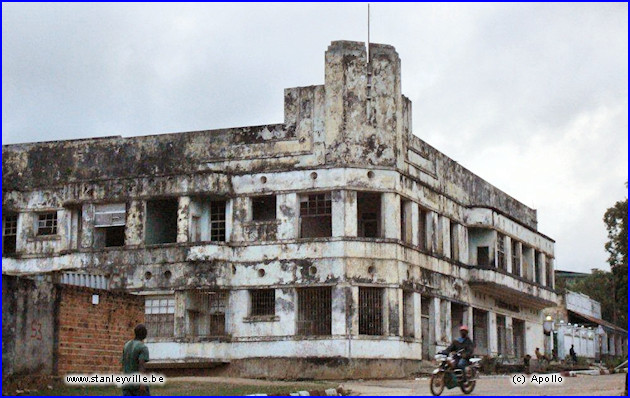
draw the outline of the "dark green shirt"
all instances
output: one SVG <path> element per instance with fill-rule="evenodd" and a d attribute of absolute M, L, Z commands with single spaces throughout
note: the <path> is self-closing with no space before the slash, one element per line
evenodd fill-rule
<path fill-rule="evenodd" d="M 123 367 L 123 373 L 128 374 L 139 373 L 139 362 L 141 359 L 148 363 L 149 359 L 149 353 L 148 349 L 145 344 L 141 341 L 137 340 L 131 340 L 126 342 L 124 346 L 122 359 Z"/>

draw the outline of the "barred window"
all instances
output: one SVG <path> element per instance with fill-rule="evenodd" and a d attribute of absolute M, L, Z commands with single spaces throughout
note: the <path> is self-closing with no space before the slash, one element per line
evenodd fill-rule
<path fill-rule="evenodd" d="M 332 205 L 330 193 L 305 195 L 300 198 L 300 237 L 305 238 L 328 237 L 332 236 Z"/>
<path fill-rule="evenodd" d="M 298 306 L 297 333 L 299 335 L 306 336 L 331 335 L 332 309 L 332 288 L 328 287 L 314 287 L 312 288 L 301 288 L 297 289 Z"/>
<path fill-rule="evenodd" d="M 258 289 L 254 290 L 250 290 L 250 316 L 271 316 L 275 315 L 275 289 Z"/>
<path fill-rule="evenodd" d="M 226 201 L 212 201 L 210 204 L 210 241 L 226 241 Z"/>
<path fill-rule="evenodd" d="M 38 214 L 37 233 L 38 236 L 55 235 L 57 234 L 57 227 L 58 223 L 57 212 L 49 212 L 45 213 Z"/>
<path fill-rule="evenodd" d="M 228 291 L 199 291 L 190 291 L 188 295 L 188 306 L 187 310 L 189 325 L 189 334 L 196 337 L 217 337 L 226 335 L 226 327 L 225 323 L 228 304 Z"/>
<path fill-rule="evenodd" d="M 161 337 L 174 337 L 174 323 L 175 301 L 173 297 L 154 297 L 145 299 L 145 321 L 147 329 L 147 336 L 152 338 Z"/>
<path fill-rule="evenodd" d="M 359 334 L 364 335 L 383 335 L 383 288 L 365 287 L 359 287 Z"/>

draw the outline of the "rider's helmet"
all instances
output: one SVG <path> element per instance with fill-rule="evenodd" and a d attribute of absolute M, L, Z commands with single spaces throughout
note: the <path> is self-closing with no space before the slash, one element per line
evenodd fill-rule
<path fill-rule="evenodd" d="M 468 332 L 469 330 L 467 326 L 465 325 L 461 325 L 459 329 L 460 331 L 464 331 Z"/>

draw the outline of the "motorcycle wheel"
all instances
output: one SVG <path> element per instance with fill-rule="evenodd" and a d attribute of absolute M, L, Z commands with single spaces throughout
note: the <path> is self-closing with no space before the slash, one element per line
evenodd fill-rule
<path fill-rule="evenodd" d="M 443 391 L 445 386 L 444 377 L 444 372 L 439 372 L 441 373 L 434 374 L 431 376 L 430 385 L 430 390 L 432 394 L 432 395 L 437 396 L 441 395 Z"/>
<path fill-rule="evenodd" d="M 462 383 L 461 382 L 460 387 L 461 389 L 464 394 L 468 394 L 472 393 L 476 385 L 476 381 L 467 381 Z"/>

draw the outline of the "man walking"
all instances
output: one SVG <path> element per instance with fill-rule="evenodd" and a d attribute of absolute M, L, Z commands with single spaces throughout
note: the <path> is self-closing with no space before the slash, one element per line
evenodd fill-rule
<path fill-rule="evenodd" d="M 132 340 L 127 341 L 124 346 L 122 358 L 123 370 L 123 374 L 141 374 L 146 372 L 146 368 L 145 364 L 149 361 L 149 350 L 143 342 L 147 335 L 147 329 L 143 324 L 139 324 L 134 329 L 135 338 Z M 148 385 L 142 384 L 125 384 L 122 388 L 123 395 L 137 396 L 150 395 Z"/>

